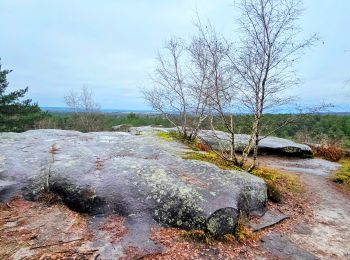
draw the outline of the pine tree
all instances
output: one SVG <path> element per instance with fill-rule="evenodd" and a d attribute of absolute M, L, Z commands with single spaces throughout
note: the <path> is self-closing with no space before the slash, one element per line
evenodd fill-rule
<path fill-rule="evenodd" d="M 21 100 L 25 95 L 28 91 L 28 87 L 8 93 L 6 95 L 5 91 L 9 84 L 7 80 L 7 75 L 13 71 L 11 70 L 3 70 L 0 61 L 0 132 L 11 131 L 15 132 L 19 132 L 27 130 L 33 128 L 36 121 L 42 119 L 45 114 L 41 110 L 37 103 L 32 103 L 32 100 L 30 99 Z"/>

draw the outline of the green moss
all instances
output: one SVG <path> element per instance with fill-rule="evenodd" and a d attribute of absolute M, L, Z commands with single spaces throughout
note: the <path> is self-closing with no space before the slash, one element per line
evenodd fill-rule
<path fill-rule="evenodd" d="M 251 241 L 256 240 L 258 236 L 248 227 L 248 219 L 244 214 L 240 214 L 237 226 L 232 232 L 219 237 L 215 237 L 207 231 L 203 230 L 193 230 L 183 231 L 181 234 L 184 238 L 195 242 L 200 243 L 207 245 L 213 245 L 216 243 L 232 243 L 239 242 L 243 243 L 247 241 Z"/>
<path fill-rule="evenodd" d="M 167 132 L 160 132 L 156 134 L 158 135 L 157 136 L 162 139 L 166 141 L 172 141 L 174 140 L 171 135 Z"/>
<path fill-rule="evenodd" d="M 350 188 L 350 159 L 346 159 L 341 161 L 341 168 L 333 174 L 332 179 L 335 182 L 341 184 L 343 184 L 349 188 Z"/>
<path fill-rule="evenodd" d="M 183 159 L 194 160 L 203 161 L 208 162 L 214 164 L 220 168 L 226 170 L 236 170 L 241 171 L 242 169 L 234 165 L 230 162 L 221 158 L 214 152 L 201 153 L 193 152 L 188 152 L 190 153 L 186 153 L 183 157 Z"/>
<path fill-rule="evenodd" d="M 301 194 L 302 190 L 301 184 L 297 176 L 291 175 L 292 174 L 283 173 L 274 169 L 259 167 L 252 171 L 252 174 L 265 180 L 267 184 L 267 191 L 268 199 L 273 202 L 282 202 L 283 194 L 291 192 L 295 195 Z"/>

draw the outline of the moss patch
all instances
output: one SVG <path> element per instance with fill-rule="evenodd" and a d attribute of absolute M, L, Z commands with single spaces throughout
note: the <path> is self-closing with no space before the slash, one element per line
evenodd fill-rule
<path fill-rule="evenodd" d="M 213 245 L 218 242 L 227 243 L 231 243 L 238 242 L 243 243 L 247 241 L 253 241 L 258 238 L 257 234 L 252 231 L 248 226 L 248 218 L 241 214 L 236 228 L 232 232 L 219 237 L 215 237 L 207 231 L 203 230 L 185 230 L 181 232 L 181 236 L 186 239 L 197 243 L 201 243 L 207 245 Z"/>
<path fill-rule="evenodd" d="M 274 169 L 263 167 L 259 167 L 252 171 L 252 174 L 265 180 L 267 184 L 268 199 L 273 202 L 277 203 L 282 201 L 283 195 L 287 193 L 292 193 L 295 195 L 299 195 L 302 191 L 301 184 L 297 176 L 291 175 L 292 174 L 283 173 Z"/>
<path fill-rule="evenodd" d="M 341 161 L 341 168 L 333 174 L 332 179 L 334 182 L 346 185 L 349 189 L 350 187 L 350 159 L 346 159 Z"/>
<path fill-rule="evenodd" d="M 162 139 L 166 141 L 175 141 L 175 140 L 183 142 L 187 144 L 184 140 L 184 138 L 176 131 L 170 131 L 168 132 L 161 132 L 157 133 L 157 136 Z"/>
<path fill-rule="evenodd" d="M 158 135 L 157 136 L 162 139 L 166 141 L 172 141 L 174 140 L 172 136 L 171 137 L 170 133 L 166 132 L 160 132 L 156 134 Z"/>
<path fill-rule="evenodd" d="M 226 170 L 237 170 L 242 171 L 242 169 L 223 159 L 214 152 L 201 153 L 191 152 L 190 153 L 186 153 L 183 157 L 183 159 L 194 160 L 203 161 L 208 162 L 214 164 L 220 168 Z"/>

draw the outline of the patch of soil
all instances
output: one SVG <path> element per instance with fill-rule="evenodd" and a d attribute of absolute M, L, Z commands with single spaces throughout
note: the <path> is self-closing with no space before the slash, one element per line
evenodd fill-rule
<path fill-rule="evenodd" d="M 111 215 L 112 216 L 107 217 L 106 221 L 100 226 L 100 229 L 108 233 L 110 237 L 110 242 L 113 243 L 117 242 L 128 233 L 128 231 L 124 224 L 125 219 L 123 217 L 119 216 L 115 216 Z"/>
<path fill-rule="evenodd" d="M 96 250 L 89 248 L 81 248 L 81 245 L 89 239 L 89 233 L 84 216 L 73 212 L 61 205 L 56 205 L 49 207 L 44 204 L 26 201 L 19 198 L 14 198 L 9 203 L 0 203 L 0 259 L 64 259 L 65 257 L 71 259 L 89 259 L 95 254 Z"/>

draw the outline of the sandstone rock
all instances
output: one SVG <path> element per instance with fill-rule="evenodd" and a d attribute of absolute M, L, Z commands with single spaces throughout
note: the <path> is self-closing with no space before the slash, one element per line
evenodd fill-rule
<path fill-rule="evenodd" d="M 263 137 L 259 145 L 259 153 L 264 154 L 281 155 L 293 157 L 307 158 L 312 157 L 312 152 L 311 148 L 307 145 L 296 143 L 290 140 L 285 139 L 276 137 Z M 207 144 L 211 146 L 214 149 L 219 150 L 230 151 L 230 138 L 229 134 L 221 131 L 201 130 L 199 133 L 199 137 Z M 153 134 L 156 132 L 162 132 L 177 131 L 177 128 L 164 128 L 147 126 L 145 127 L 134 127 L 130 128 L 130 132 L 133 133 L 139 132 L 145 134 Z M 244 134 L 235 134 L 235 145 L 237 151 L 241 151 L 244 146 L 248 143 L 249 136 Z"/>
<path fill-rule="evenodd" d="M 188 229 L 206 229 L 216 236 L 232 232 L 237 224 L 239 211 L 244 211 L 250 215 L 263 215 L 266 208 L 266 186 L 263 180 L 244 172 L 222 170 L 208 163 L 181 159 L 183 152 L 188 151 L 187 147 L 179 143 L 165 141 L 151 134 L 142 135 L 133 135 L 128 133 L 116 132 L 82 133 L 74 131 L 52 130 L 35 130 L 22 133 L 0 133 L 0 157 L 4 163 L 0 164 L 1 179 L 12 178 L 25 197 L 32 200 L 38 199 L 43 191 L 49 191 L 60 196 L 63 202 L 74 210 L 94 215 L 115 213 L 125 217 L 128 224 L 148 227 L 156 223 Z"/>
<path fill-rule="evenodd" d="M 112 131 L 121 132 L 130 132 L 130 127 L 131 129 L 132 125 L 126 124 L 120 124 L 122 125 L 112 126 Z"/>
<path fill-rule="evenodd" d="M 313 260 L 320 259 L 296 245 L 285 236 L 283 234 L 277 233 L 270 233 L 261 238 L 261 239 L 263 243 L 263 247 L 278 257 L 282 259 L 301 260 L 299 259 L 308 260 Z"/>
<path fill-rule="evenodd" d="M 269 154 L 282 155 L 294 157 L 312 157 L 312 152 L 310 147 L 306 145 L 296 143 L 290 140 L 285 139 L 276 137 L 263 137 L 258 146 L 260 154 Z M 209 130 L 203 130 L 198 134 L 203 140 L 213 148 L 219 150 L 230 151 L 230 138 L 228 134 L 219 130 L 214 132 Z M 235 144 L 238 151 L 241 151 L 244 146 L 248 143 L 249 136 L 244 134 L 235 134 Z"/>

